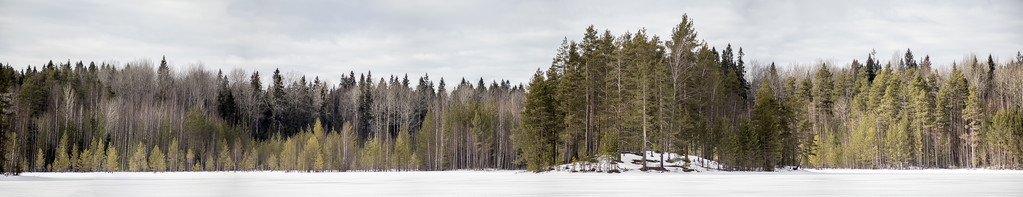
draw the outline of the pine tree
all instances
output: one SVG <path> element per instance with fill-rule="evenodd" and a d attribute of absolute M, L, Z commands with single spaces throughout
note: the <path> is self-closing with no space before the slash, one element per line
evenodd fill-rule
<path fill-rule="evenodd" d="M 202 167 L 201 165 L 201 170 L 206 171 L 227 171 L 229 170 L 223 169 L 222 163 L 223 164 L 225 159 L 220 159 L 219 163 L 218 161 L 218 157 L 216 157 L 216 154 L 208 154 L 210 155 L 204 158 L 203 157 Z"/>
<path fill-rule="evenodd" d="M 184 160 L 181 171 L 199 171 L 196 166 L 200 162 L 196 161 L 197 157 L 196 158 L 195 154 L 191 148 L 188 148 L 185 153 L 185 162 Z"/>
<path fill-rule="evenodd" d="M 5 123 L 0 123 L 0 174 L 7 175 L 12 174 L 16 174 L 14 168 L 15 168 L 14 163 L 15 147 L 15 141 L 16 137 L 14 132 L 8 132 L 6 128 Z M 0 103 L 0 110 L 6 110 L 6 103 Z M 5 118 L 0 115 L 0 122 L 7 118 Z M 0 64 L 0 68 L 4 68 L 2 64 Z M 4 98 L 0 98 L 1 101 Z"/>
<path fill-rule="evenodd" d="M 997 168 L 1015 168 L 1014 165 L 1023 160 L 1023 146 L 1016 142 L 1023 139 L 1023 119 L 1023 115 L 1017 110 L 1007 111 L 1001 108 L 992 118 L 990 133 L 985 136 L 989 141 L 991 148 L 993 148 L 997 154 L 994 154 L 992 159 L 995 164 L 993 166 Z"/>
<path fill-rule="evenodd" d="M 142 142 L 139 142 L 135 150 L 134 154 L 133 154 L 129 163 L 129 171 L 137 172 L 144 171 L 148 171 L 149 169 L 147 159 L 146 160 L 147 155 L 147 151 L 145 147 Z"/>
<path fill-rule="evenodd" d="M 295 143 L 291 138 L 286 139 L 283 144 L 282 150 L 279 157 L 279 169 L 285 171 L 297 170 L 296 165 L 297 157 Z"/>
<path fill-rule="evenodd" d="M 323 163 L 323 157 L 320 153 L 320 149 L 319 142 L 314 134 L 313 136 L 309 137 L 304 146 L 303 145 L 303 150 L 299 156 L 299 170 L 308 171 L 318 171 L 322 169 Z"/>
<path fill-rule="evenodd" d="M 524 111 L 522 112 L 522 126 L 519 133 L 512 136 L 515 147 L 519 152 L 517 163 L 525 164 L 527 170 L 534 171 L 541 171 L 546 170 L 548 166 L 555 165 L 557 156 L 557 144 L 561 123 L 558 118 L 560 111 L 555 98 L 555 87 L 551 86 L 551 81 L 544 77 L 545 73 L 538 69 L 530 81 L 525 97 Z M 557 71 L 553 69 L 547 73 L 548 76 L 555 75 Z"/>
<path fill-rule="evenodd" d="M 439 151 L 438 151 L 440 140 L 438 139 L 439 135 L 437 129 L 437 122 L 435 113 L 431 106 L 431 108 L 427 110 L 424 116 L 425 117 L 419 131 L 416 134 L 416 152 L 422 162 L 424 163 L 423 168 L 425 170 L 434 170 L 439 167 L 436 163 L 439 159 Z M 343 144 L 348 144 L 350 140 L 343 136 Z M 347 155 L 342 157 L 344 159 L 349 159 L 346 146 L 344 152 Z M 511 142 L 516 143 L 514 136 Z M 342 128 L 342 132 L 348 132 L 343 129 Z"/>
<path fill-rule="evenodd" d="M 283 170 L 279 167 L 279 163 L 278 159 L 277 154 L 270 154 L 269 158 L 267 158 L 266 165 L 267 165 L 266 168 L 270 170 Z"/>
<path fill-rule="evenodd" d="M 378 170 L 383 168 L 381 161 L 382 157 L 380 149 L 380 141 L 373 138 L 370 138 L 365 142 L 363 147 L 359 153 L 359 160 L 357 164 L 357 169 L 364 170 Z"/>
<path fill-rule="evenodd" d="M 109 172 L 113 172 L 120 171 L 121 166 L 120 165 L 119 161 L 119 157 L 116 149 L 115 146 L 107 146 L 106 155 L 105 162 L 104 160 L 103 166 L 105 170 Z"/>
<path fill-rule="evenodd" d="M 814 112 L 816 115 L 814 122 L 815 130 L 819 133 L 827 126 L 829 125 L 828 121 L 832 114 L 832 107 L 834 100 L 834 83 L 832 79 L 832 74 L 829 70 L 826 64 L 822 64 L 816 73 L 814 77 L 812 93 L 813 107 L 816 111 Z"/>
<path fill-rule="evenodd" d="M 960 135 L 959 137 L 965 141 L 969 147 L 969 155 L 971 160 L 968 164 L 967 168 L 972 168 L 978 164 L 978 157 L 974 155 L 979 144 L 980 137 L 983 126 L 982 123 L 984 122 L 983 113 L 980 102 L 980 96 L 974 87 L 970 85 L 968 95 L 965 102 L 965 106 L 962 110 L 962 119 L 966 122 L 967 132 Z"/>
<path fill-rule="evenodd" d="M 46 163 L 43 150 L 39 147 L 36 152 L 36 157 L 34 161 L 34 170 L 38 172 L 42 172 L 47 170 L 46 167 Z"/>
<path fill-rule="evenodd" d="M 890 73 L 886 68 L 885 74 L 887 78 L 885 86 L 885 91 L 881 99 L 881 103 L 874 113 L 879 117 L 874 121 L 876 126 L 872 127 L 876 130 L 866 132 L 872 135 L 873 142 L 865 142 L 870 147 L 881 147 L 881 153 L 863 153 L 870 154 L 870 162 L 874 165 L 880 165 L 882 160 L 888 164 L 902 164 L 906 156 L 904 147 L 908 138 L 907 132 L 900 127 L 897 123 L 902 116 L 904 103 L 904 94 L 902 90 L 903 84 L 899 72 Z M 875 140 L 883 140 L 885 143 L 880 143 Z"/>
<path fill-rule="evenodd" d="M 82 166 L 81 159 L 81 153 L 79 150 L 78 145 L 72 145 L 72 148 L 70 158 L 71 168 L 67 171 L 81 171 Z"/>
<path fill-rule="evenodd" d="M 240 168 L 240 170 L 245 171 L 249 171 L 256 170 L 256 165 L 255 158 L 257 154 L 255 149 L 254 147 L 249 150 L 250 151 L 245 151 L 243 164 Z"/>
<path fill-rule="evenodd" d="M 598 154 L 605 157 L 610 157 L 613 159 L 618 160 L 619 154 L 619 149 L 618 144 L 619 142 L 618 133 L 611 129 L 606 129 L 601 133 L 600 142 L 600 146 Z"/>
<path fill-rule="evenodd" d="M 93 141 L 97 145 L 93 146 L 92 159 L 91 161 L 90 159 L 92 171 L 105 171 L 103 164 L 106 156 L 105 152 L 106 148 L 105 140 L 103 138 L 99 138 Z"/>
<path fill-rule="evenodd" d="M 395 143 L 394 152 L 395 156 L 394 157 L 397 164 L 397 169 L 402 170 L 413 170 L 418 168 L 419 166 L 418 158 L 413 157 L 412 143 L 410 135 L 406 129 L 402 128 L 399 132 L 398 136 Z"/>
<path fill-rule="evenodd" d="M 759 144 L 754 145 L 760 149 L 755 151 L 760 153 L 751 156 L 759 156 L 760 166 L 763 170 L 772 171 L 781 159 L 781 153 L 780 128 L 779 121 L 777 115 L 780 109 L 778 102 L 774 97 L 774 93 L 768 80 L 763 80 L 757 92 L 753 109 L 752 121 L 753 127 L 757 130 L 755 135 L 758 139 L 754 140 Z"/>
<path fill-rule="evenodd" d="M 182 164 L 179 148 L 178 141 L 176 138 L 172 138 L 171 142 L 167 149 L 167 163 L 168 171 L 182 171 L 184 165 Z"/>
<path fill-rule="evenodd" d="M 218 159 L 220 168 L 214 168 L 211 170 L 233 171 L 235 171 L 235 163 L 232 157 L 231 156 L 230 151 L 226 142 L 222 141 L 221 142 L 222 146 L 220 147 L 220 151 L 217 158 Z"/>
<path fill-rule="evenodd" d="M 167 169 L 167 165 L 166 158 L 164 154 L 159 148 L 158 146 L 154 146 L 154 147 L 150 154 L 148 159 L 149 163 L 148 166 L 151 171 L 157 172 L 166 171 Z"/>
<path fill-rule="evenodd" d="M 59 141 L 58 145 L 55 151 L 56 156 L 54 161 L 52 165 L 52 170 L 56 172 L 61 172 L 68 171 L 72 164 L 71 157 L 67 154 L 68 148 L 68 136 L 66 131 L 61 137 Z"/>
<path fill-rule="evenodd" d="M 913 149 L 909 156 L 913 165 L 924 166 L 924 147 L 925 139 L 929 134 L 928 129 L 932 127 L 934 120 L 933 112 L 934 98 L 931 89 L 918 71 L 910 83 L 908 94 L 909 100 L 907 106 L 910 114 L 912 133 L 910 142 Z"/>
<path fill-rule="evenodd" d="M 907 69 L 916 69 L 918 66 L 910 49 L 907 48 L 904 60 L 903 61 Z"/>
<path fill-rule="evenodd" d="M 79 155 L 79 159 L 78 161 L 79 165 L 78 170 L 84 172 L 88 172 L 95 171 L 94 162 L 94 153 L 93 149 L 98 147 L 98 142 L 96 138 L 93 138 L 89 146 L 82 151 Z"/>
<path fill-rule="evenodd" d="M 563 131 L 559 132 L 559 138 L 565 145 L 560 152 L 561 162 L 566 162 L 579 157 L 581 141 L 586 130 L 586 88 L 584 87 L 585 81 L 585 68 L 579 65 L 580 62 L 577 51 L 577 46 L 573 41 L 569 47 L 569 54 L 567 60 L 565 60 L 563 73 L 557 84 L 557 100 L 560 104 L 559 109 L 564 115 L 562 125 L 564 125 Z M 591 26 L 584 37 L 590 37 L 595 40 L 596 33 Z"/>
<path fill-rule="evenodd" d="M 12 76 L 8 75 L 9 69 L 11 67 L 0 64 L 0 92 L 0 174 L 8 175 L 13 174 L 15 175 L 20 174 L 17 164 L 17 151 L 18 147 L 17 134 L 10 129 L 9 121 L 13 114 L 9 112 L 11 107 L 9 88 L 12 85 L 10 81 L 14 81 Z"/>

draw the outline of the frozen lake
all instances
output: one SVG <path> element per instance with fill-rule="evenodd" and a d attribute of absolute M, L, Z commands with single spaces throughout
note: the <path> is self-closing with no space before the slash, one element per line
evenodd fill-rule
<path fill-rule="evenodd" d="M 691 173 L 655 173 L 629 172 L 618 174 L 577 173 L 555 172 L 537 174 L 517 171 L 453 171 L 431 172 L 348 172 L 326 173 L 246 172 L 112 173 L 26 173 L 16 177 L 0 177 L 0 196 L 10 197 L 17 196 L 285 196 L 289 197 L 302 196 L 629 196 L 662 195 L 674 196 L 691 195 L 718 196 L 722 195 L 789 196 L 842 195 L 867 196 L 891 195 L 902 196 L 1023 196 L 1023 171 L 962 170 L 811 170 L 787 172 L 713 172 Z"/>

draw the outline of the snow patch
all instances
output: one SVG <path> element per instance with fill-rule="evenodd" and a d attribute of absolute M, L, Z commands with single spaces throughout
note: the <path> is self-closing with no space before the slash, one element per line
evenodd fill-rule
<path fill-rule="evenodd" d="M 599 156 L 596 162 L 584 161 L 570 163 L 556 166 L 555 171 L 572 172 L 605 172 L 609 173 L 630 172 L 703 172 L 720 171 L 721 166 L 718 162 L 693 155 L 687 155 L 683 156 L 676 153 L 669 153 L 653 151 L 646 151 L 646 166 L 643 165 L 643 155 L 638 153 L 621 153 L 618 158 L 611 156 Z"/>

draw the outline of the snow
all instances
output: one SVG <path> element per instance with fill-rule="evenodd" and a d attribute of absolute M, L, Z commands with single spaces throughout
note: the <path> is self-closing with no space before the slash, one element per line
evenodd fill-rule
<path fill-rule="evenodd" d="M 708 172 L 719 171 L 720 166 L 717 162 L 692 155 L 688 155 L 683 158 L 681 155 L 674 153 L 666 153 L 651 151 L 646 151 L 647 159 L 646 167 L 659 169 L 662 165 L 661 163 L 663 155 L 663 170 L 649 170 L 644 172 Z M 636 153 L 622 153 L 619 158 L 607 157 L 599 157 L 597 163 L 593 164 L 589 162 L 576 162 L 568 164 L 559 165 L 554 171 L 569 172 L 643 172 L 642 167 L 643 155 Z"/>
<path fill-rule="evenodd" d="M 0 196 L 8 197 L 31 196 L 295 196 L 633 196 L 656 195 L 678 196 L 693 195 L 718 196 L 806 196 L 835 195 L 870 196 L 1023 196 L 1023 171 L 981 170 L 866 170 L 827 169 L 783 172 L 736 172 L 714 171 L 699 173 L 665 173 L 628 171 L 623 173 L 580 173 L 558 172 L 536 173 L 508 170 L 476 171 L 388 172 L 341 172 L 319 173 L 252 172 L 96 173 L 25 173 L 20 176 L 0 177 Z"/>

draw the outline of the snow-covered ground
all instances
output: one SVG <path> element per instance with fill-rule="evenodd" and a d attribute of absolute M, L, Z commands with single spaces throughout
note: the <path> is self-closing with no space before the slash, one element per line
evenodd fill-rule
<path fill-rule="evenodd" d="M 717 162 L 692 155 L 688 155 L 683 157 L 675 153 L 666 153 L 651 151 L 646 151 L 647 169 L 646 173 L 653 172 L 709 172 L 716 171 L 720 168 Z M 643 162 L 643 155 L 636 153 L 622 153 L 619 158 L 607 157 L 599 157 L 597 163 L 587 162 L 576 162 L 568 164 L 559 165 L 554 171 L 561 172 L 642 172 Z"/>
<path fill-rule="evenodd" d="M 658 195 L 675 196 L 694 195 L 717 196 L 800 196 L 815 195 L 892 196 L 1023 196 L 1023 171 L 971 170 L 807 170 L 784 172 L 731 172 L 715 171 L 707 173 L 572 173 L 560 172 L 534 173 L 518 171 L 450 171 L 428 172 L 345 172 L 323 173 L 248 172 L 102 173 L 27 173 L 14 177 L 0 176 L 0 196 L 7 197 L 29 196 L 285 196 L 289 197 L 304 196 L 651 196 Z"/>

